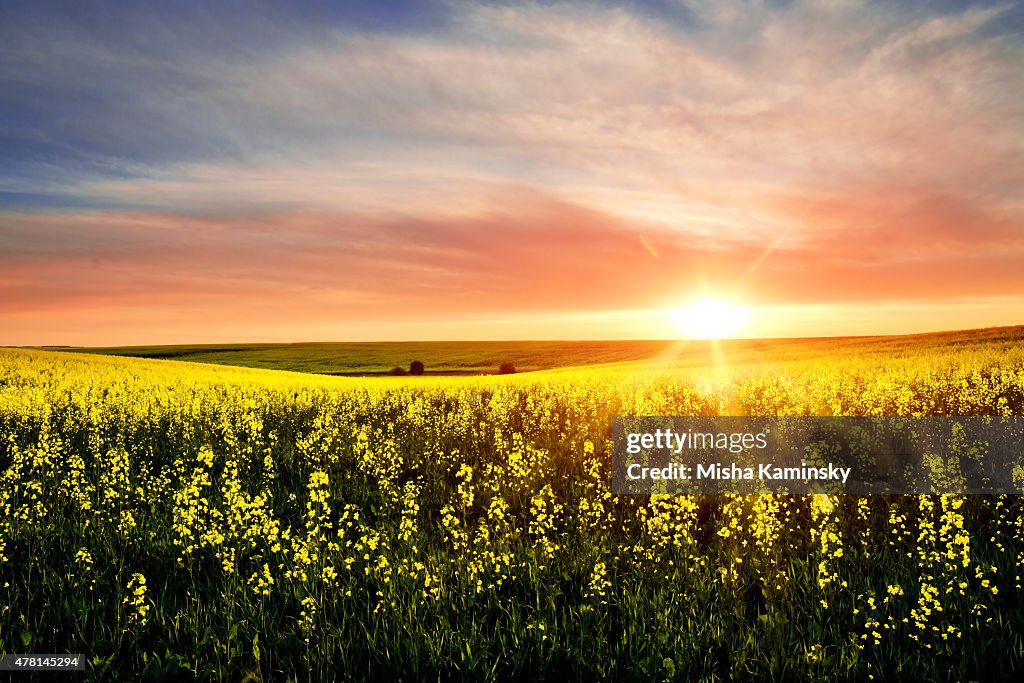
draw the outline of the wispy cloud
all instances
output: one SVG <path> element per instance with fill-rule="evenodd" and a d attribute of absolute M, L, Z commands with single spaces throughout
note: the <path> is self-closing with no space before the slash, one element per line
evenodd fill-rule
<path fill-rule="evenodd" d="M 317 301 L 351 317 L 372 318 L 385 306 L 427 318 L 654 307 L 700 283 L 744 289 L 769 303 L 814 304 L 1024 294 L 1024 196 L 1023 10 L 1018 4 L 886 5 L 859 2 L 574 4 L 455 2 L 390 13 L 371 3 L 330 14 L 289 14 L 256 4 L 233 29 L 225 10 L 187 4 L 158 13 L 108 8 L 110 22 L 25 8 L 0 20 L 0 141 L 7 151 L 0 169 L 0 242 L 2 311 L 17 315 L 143 300 L 170 307 L 175 297 Z"/>

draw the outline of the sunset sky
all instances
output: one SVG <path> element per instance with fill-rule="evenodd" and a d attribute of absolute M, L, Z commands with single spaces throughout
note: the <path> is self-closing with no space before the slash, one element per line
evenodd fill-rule
<path fill-rule="evenodd" d="M 662 338 L 680 335 L 670 312 L 704 296 L 733 301 L 750 315 L 743 337 L 892 333 L 1024 323 L 1024 5 L 999 2 L 835 2 L 439 3 L 363 0 L 337 3 L 184 2 L 0 2 L 0 344 L 104 345 L 244 341 L 529 338 Z"/>

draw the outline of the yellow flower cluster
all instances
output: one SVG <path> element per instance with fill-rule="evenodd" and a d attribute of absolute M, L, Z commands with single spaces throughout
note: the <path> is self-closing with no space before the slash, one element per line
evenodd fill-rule
<path fill-rule="evenodd" d="M 129 625 L 142 625 L 146 623 L 150 609 L 149 603 L 147 599 L 147 588 L 146 579 L 143 574 L 137 572 L 132 574 L 126 589 L 126 595 L 123 600 L 126 610 Z"/>

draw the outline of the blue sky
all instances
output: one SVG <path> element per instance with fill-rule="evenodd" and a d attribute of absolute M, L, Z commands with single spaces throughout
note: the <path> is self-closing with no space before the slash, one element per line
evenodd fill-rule
<path fill-rule="evenodd" d="M 763 311 L 751 334 L 899 331 L 1010 322 L 1024 294 L 1022 228 L 1023 12 L 1021 3 L 717 2 L 661 0 L 647 3 L 203 2 L 130 3 L 0 3 L 0 296 L 12 343 L 224 339 L 509 336 L 619 336 L 640 326 L 646 336 L 659 334 L 659 312 L 709 291 Z M 551 249 L 572 248 L 577 258 L 552 258 Z"/>

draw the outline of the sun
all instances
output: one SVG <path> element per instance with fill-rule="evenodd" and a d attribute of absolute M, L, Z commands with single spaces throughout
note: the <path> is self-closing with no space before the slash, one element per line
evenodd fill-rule
<path fill-rule="evenodd" d="M 736 336 L 745 326 L 749 317 L 745 308 L 723 300 L 711 298 L 703 298 L 683 307 L 669 311 L 668 316 L 678 329 L 690 339 L 705 339 L 716 340 Z"/>

